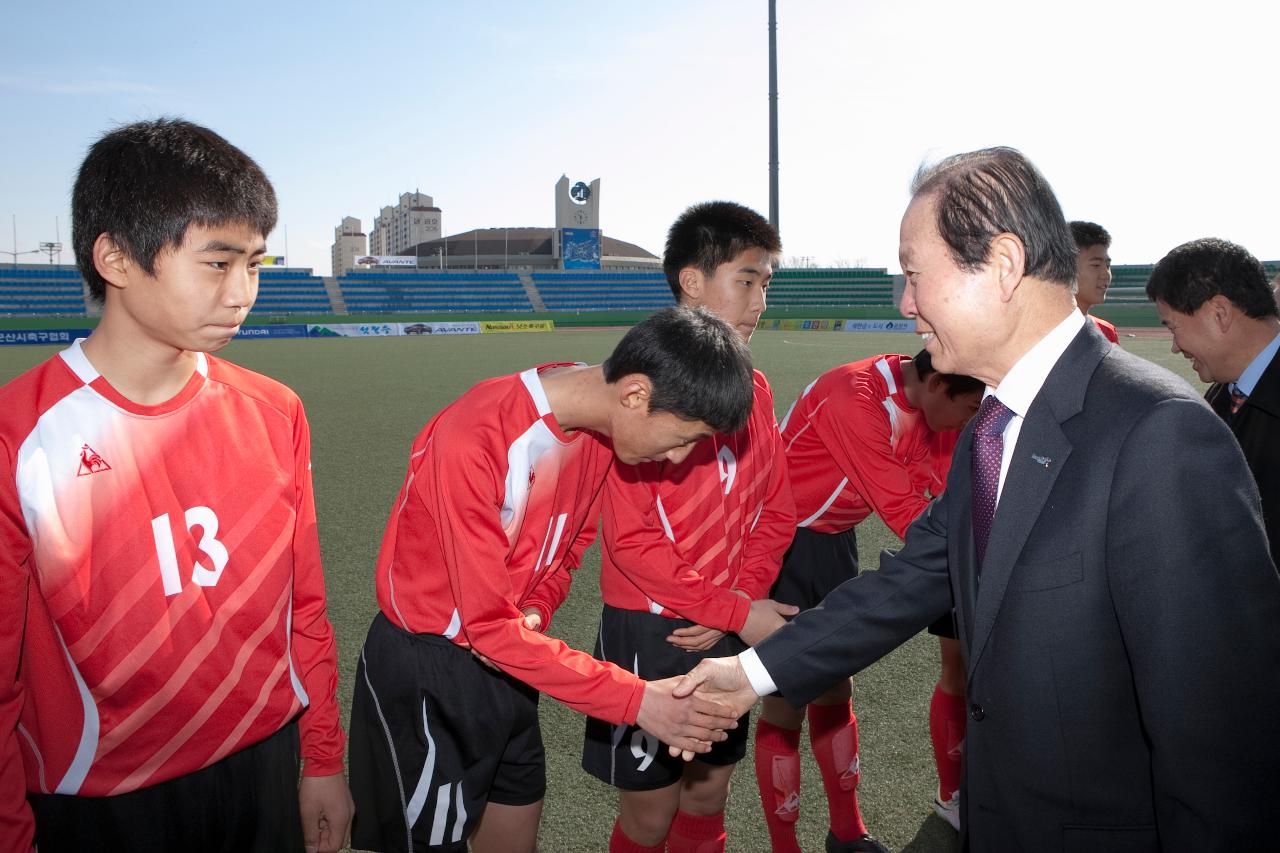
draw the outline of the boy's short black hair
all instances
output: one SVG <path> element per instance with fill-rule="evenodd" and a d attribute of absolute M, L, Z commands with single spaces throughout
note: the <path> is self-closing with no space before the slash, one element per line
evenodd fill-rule
<path fill-rule="evenodd" d="M 748 207 L 730 201 L 711 201 L 697 204 L 684 211 L 669 229 L 663 259 L 663 270 L 678 304 L 681 296 L 679 273 L 687 267 L 695 267 L 708 276 L 713 275 L 718 266 L 732 260 L 748 249 L 763 249 L 771 255 L 775 264 L 781 252 L 781 243 L 776 229 L 761 215 Z"/>
<path fill-rule="evenodd" d="M 736 432 L 746 425 L 753 403 L 753 373 L 750 353 L 740 334 L 726 323 L 704 309 L 673 307 L 656 313 L 630 329 L 603 364 L 604 378 L 611 384 L 630 374 L 643 374 L 649 378 L 653 387 L 649 403 L 650 413 L 668 412 L 688 421 L 701 421 L 720 434 Z"/>
<path fill-rule="evenodd" d="M 273 187 L 259 166 L 248 156 L 212 130 L 181 119 L 163 118 L 125 125 L 104 135 L 91 147 L 77 174 L 72 196 L 72 241 L 79 268 L 95 301 L 103 302 L 107 285 L 94 264 L 93 247 L 99 235 L 107 233 L 122 251 L 151 275 L 155 270 L 155 258 L 163 249 L 180 246 L 190 225 L 213 226 L 242 221 L 265 237 L 276 227 L 277 203 Z"/>
<path fill-rule="evenodd" d="M 963 394 L 978 393 L 985 391 L 985 383 L 981 380 L 971 376 L 959 374 L 944 374 L 938 373 L 939 377 L 945 385 L 948 398 L 953 399 Z M 911 359 L 919 378 L 923 380 L 937 371 L 932 364 L 932 359 L 928 351 L 923 349 Z"/>
<path fill-rule="evenodd" d="M 1280 315 L 1274 286 L 1269 282 L 1263 264 L 1242 246 L 1217 238 L 1203 238 L 1178 245 L 1156 264 L 1146 285 L 1147 296 L 1154 301 L 1158 299 L 1180 314 L 1192 314 L 1215 295 L 1223 295 L 1247 316 L 1256 319 Z"/>
<path fill-rule="evenodd" d="M 1099 224 L 1087 221 L 1077 220 L 1069 223 L 1077 251 L 1099 245 L 1109 248 L 1112 240 L 1111 235 Z"/>

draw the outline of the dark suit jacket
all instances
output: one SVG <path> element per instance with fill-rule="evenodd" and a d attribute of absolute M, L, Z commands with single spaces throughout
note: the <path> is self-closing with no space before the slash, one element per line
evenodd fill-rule
<path fill-rule="evenodd" d="M 1064 353 L 1027 412 L 999 502 L 980 580 L 976 572 L 971 521 L 971 430 L 959 439 L 946 492 L 908 529 L 902 551 L 883 553 L 879 570 L 849 581 L 756 648 L 761 660 L 788 701 L 807 702 L 839 678 L 864 668 L 953 607 L 967 664 L 969 713 L 962 824 L 971 851 L 1237 851 L 1275 849 L 1280 782 L 1280 577 L 1269 559 L 1257 493 L 1239 448 L 1221 421 L 1183 380 L 1111 345 L 1088 323 Z"/>
<path fill-rule="evenodd" d="M 1223 384 L 1214 384 L 1206 394 L 1208 402 L 1230 427 L 1240 444 L 1259 490 L 1273 561 L 1280 565 L 1280 354 L 1272 359 L 1253 391 L 1235 415 L 1231 413 L 1229 388 Z"/>

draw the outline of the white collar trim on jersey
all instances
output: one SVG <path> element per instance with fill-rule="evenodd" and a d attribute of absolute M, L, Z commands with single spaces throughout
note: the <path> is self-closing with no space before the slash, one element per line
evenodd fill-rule
<path fill-rule="evenodd" d="M 528 369 L 520 374 L 521 379 L 524 384 L 534 403 L 539 416 L 543 417 L 551 414 L 551 407 L 539 377 L 537 367 Z"/>
<path fill-rule="evenodd" d="M 66 364 L 84 384 L 88 385 L 95 381 L 100 375 L 82 351 L 83 338 L 78 338 L 68 347 L 59 354 Z M 203 377 L 208 377 L 208 360 L 207 353 L 196 351 L 196 371 Z"/>

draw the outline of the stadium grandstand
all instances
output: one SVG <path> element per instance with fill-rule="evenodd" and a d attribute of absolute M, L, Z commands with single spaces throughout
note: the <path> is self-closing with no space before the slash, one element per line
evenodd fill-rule
<path fill-rule="evenodd" d="M 535 310 L 519 276 L 510 272 L 406 272 L 354 271 L 341 276 L 337 281 L 347 313 L 473 311 L 511 312 L 526 312 Z"/>
<path fill-rule="evenodd" d="M 43 265 L 20 264 L 0 266 L 0 315 L 34 316 L 47 315 L 86 315 L 88 307 L 84 283 L 77 268 L 72 265 Z"/>
<path fill-rule="evenodd" d="M 336 278 L 316 276 L 310 268 L 262 268 L 255 315 L 377 314 L 382 313 L 653 311 L 674 303 L 663 273 L 651 270 L 508 270 L 356 269 Z M 795 314 L 810 309 L 892 309 L 902 280 L 883 268 L 781 268 L 776 272 L 769 293 L 769 308 Z M 77 268 L 72 265 L 0 264 L 0 316 L 83 316 L 96 314 Z M 1106 306 L 1149 306 L 1144 289 L 1153 265 L 1115 265 Z M 1263 263 L 1269 276 L 1280 276 L 1280 260 Z"/>

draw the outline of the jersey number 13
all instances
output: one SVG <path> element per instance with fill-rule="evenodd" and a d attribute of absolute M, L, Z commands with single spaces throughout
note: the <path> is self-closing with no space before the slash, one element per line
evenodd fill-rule
<path fill-rule="evenodd" d="M 192 567 L 191 580 L 201 586 L 211 587 L 217 584 L 229 558 L 228 550 L 217 537 L 219 521 L 213 510 L 205 506 L 198 506 L 185 510 L 184 517 L 187 533 L 200 526 L 202 534 L 197 546 L 213 566 L 211 570 L 196 562 Z M 165 513 L 153 519 L 151 523 L 165 596 L 168 597 L 180 593 L 182 589 L 174 537 L 169 515 Z"/>

